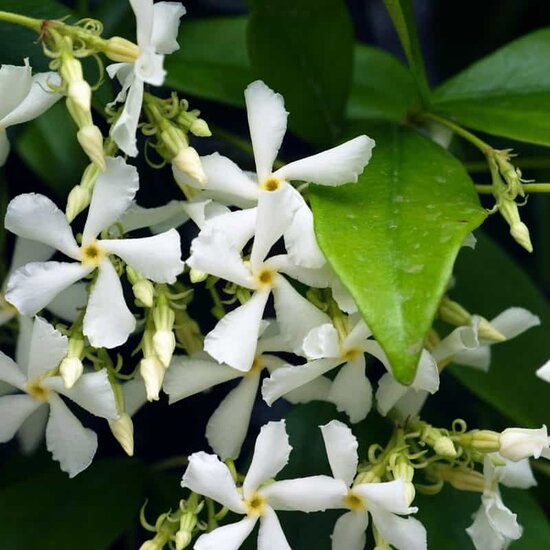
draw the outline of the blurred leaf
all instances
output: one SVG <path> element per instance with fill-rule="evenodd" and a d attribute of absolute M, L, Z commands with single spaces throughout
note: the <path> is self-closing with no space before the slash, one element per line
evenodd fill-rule
<path fill-rule="evenodd" d="M 470 179 L 460 162 L 433 142 L 409 129 L 374 126 L 375 132 L 366 131 L 377 140 L 374 156 L 357 183 L 338 188 L 311 186 L 311 197 L 318 241 L 329 261 L 355 299 L 366 321 L 388 356 L 396 378 L 403 383 L 410 383 L 413 379 L 425 336 L 431 326 L 440 300 L 450 279 L 455 258 L 466 235 L 480 224 L 486 215 L 479 202 Z M 355 133 L 362 133 L 366 128 L 355 125 Z"/>
<path fill-rule="evenodd" d="M 351 86 L 353 50 L 354 45 L 352 24 L 345 2 L 341 0 L 254 0 L 248 27 L 248 49 L 254 73 L 276 91 L 284 95 L 286 108 L 290 112 L 289 123 L 291 130 L 299 136 L 316 145 L 332 144 L 339 135 Z"/>
<path fill-rule="evenodd" d="M 249 64 L 246 46 L 246 33 L 247 17 L 225 17 L 182 21 L 179 37 L 180 50 L 166 57 L 165 65 L 167 71 L 166 86 L 194 95 L 236 106 L 244 106 L 244 89 L 253 80 Z"/>
<path fill-rule="evenodd" d="M 18 137 L 15 141 L 15 148 L 17 152 L 38 176 L 60 195 L 66 195 L 71 188 L 79 182 L 83 170 L 88 162 L 76 139 L 76 127 L 65 107 L 64 102 L 60 101 L 41 116 L 30 123 Z"/>
<path fill-rule="evenodd" d="M 446 82 L 434 92 L 432 109 L 436 112 L 450 117 L 466 126 L 492 134 L 532 143 L 550 146 L 550 49 L 550 27 L 532 33 L 512 42 L 474 64 Z"/>
<path fill-rule="evenodd" d="M 410 73 L 397 58 L 383 50 L 358 43 L 355 48 L 353 79 L 352 89 L 348 105 L 348 117 L 354 119 L 385 119 L 397 122 L 404 122 L 409 112 L 419 101 L 413 79 Z"/>
<path fill-rule="evenodd" d="M 550 411 L 548 404 L 550 397 L 550 385 L 541 381 L 534 373 L 550 356 L 550 342 L 546 328 L 550 322 L 550 308 L 546 299 L 537 289 L 529 277 L 511 258 L 485 235 L 480 233 L 475 251 L 463 251 L 455 267 L 456 285 L 450 295 L 471 311 L 491 318 L 509 306 L 522 306 L 541 317 L 542 327 L 536 327 L 510 341 L 492 347 L 491 367 L 488 374 L 461 366 L 452 367 L 449 371 L 473 392 L 492 405 L 504 415 L 522 426 L 534 427 L 550 423 Z"/>
<path fill-rule="evenodd" d="M 80 550 L 90 550 L 107 549 L 131 525 L 136 522 L 143 500 L 144 466 L 136 460 L 119 459 L 98 461 L 85 471 L 72 480 L 59 470 L 33 475 L 29 470 L 27 478 L 0 491 L 0 537 L 4 548 L 23 550 L 57 550 L 61 548 L 76 547 Z"/>

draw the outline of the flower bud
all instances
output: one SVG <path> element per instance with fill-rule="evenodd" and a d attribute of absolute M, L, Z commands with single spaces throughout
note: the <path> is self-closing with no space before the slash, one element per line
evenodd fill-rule
<path fill-rule="evenodd" d="M 68 196 L 66 208 L 66 217 L 68 222 L 71 223 L 76 216 L 89 206 L 91 199 L 91 193 L 89 189 L 85 188 L 80 185 L 76 185 L 70 192 Z"/>
<path fill-rule="evenodd" d="M 190 279 L 193 284 L 196 284 L 204 281 L 208 278 L 208 274 L 198 270 L 191 268 L 190 271 Z"/>
<path fill-rule="evenodd" d="M 476 492 L 483 492 L 485 487 L 483 475 L 478 472 L 464 468 L 454 468 L 449 465 L 435 465 L 431 467 L 431 474 L 434 474 L 436 478 L 445 481 L 458 490 Z"/>
<path fill-rule="evenodd" d="M 189 531 L 185 531 L 179 530 L 175 536 L 175 544 L 176 550 L 182 550 L 186 548 L 190 543 L 192 539 L 192 535 Z"/>
<path fill-rule="evenodd" d="M 207 177 L 203 170 L 199 155 L 193 147 L 187 147 L 181 148 L 171 162 L 181 171 L 187 174 L 204 186 L 207 182 Z"/>
<path fill-rule="evenodd" d="M 81 376 L 83 372 L 83 365 L 81 360 L 77 357 L 65 357 L 62 361 L 60 365 L 60 372 L 66 389 L 71 389 L 76 382 Z"/>
<path fill-rule="evenodd" d="M 152 282 L 145 278 L 139 280 L 133 284 L 132 289 L 134 295 L 136 299 L 140 301 L 145 307 L 152 308 L 154 301 L 154 288 Z"/>
<path fill-rule="evenodd" d="M 530 457 L 539 458 L 544 450 L 548 448 L 550 444 L 546 426 L 544 425 L 539 429 L 507 428 L 500 435 L 500 447 L 499 452 L 503 457 L 515 462 Z"/>
<path fill-rule="evenodd" d="M 140 372 L 145 384 L 147 397 L 148 401 L 155 401 L 159 400 L 159 394 L 163 381 L 165 372 L 165 368 L 158 358 L 154 357 L 146 357 L 141 360 L 140 365 Z"/>
<path fill-rule="evenodd" d="M 103 137 L 98 127 L 94 125 L 88 125 L 88 126 L 81 127 L 77 133 L 77 138 L 82 148 L 91 160 L 101 171 L 105 171 L 106 167 L 103 149 Z"/>
<path fill-rule="evenodd" d="M 198 137 L 210 137 L 212 134 L 209 128 L 207 122 L 202 119 L 197 119 L 193 121 L 189 129 L 192 134 Z"/>
<path fill-rule="evenodd" d="M 492 453 L 498 451 L 500 447 L 500 435 L 496 432 L 488 430 L 474 430 L 472 431 L 461 435 L 459 439 L 459 444 L 465 447 L 469 447 L 481 453 Z"/>
<path fill-rule="evenodd" d="M 157 330 L 153 336 L 153 345 L 155 352 L 162 363 L 166 368 L 169 367 L 176 344 L 175 336 L 172 330 Z"/>
<path fill-rule="evenodd" d="M 443 457 L 450 458 L 454 458 L 458 455 L 453 442 L 448 436 L 443 436 L 438 438 L 437 438 L 433 445 L 433 448 L 436 454 Z"/>
<path fill-rule="evenodd" d="M 68 97 L 74 102 L 74 108 L 89 112 L 91 108 L 91 89 L 88 83 L 84 80 L 81 80 L 72 82 L 68 83 L 67 93 Z"/>
<path fill-rule="evenodd" d="M 106 56 L 113 61 L 127 63 L 133 63 L 138 59 L 140 52 L 139 47 L 132 42 L 119 36 L 115 36 L 107 40 L 103 51 Z"/>
<path fill-rule="evenodd" d="M 113 421 L 109 421 L 109 426 L 113 434 L 127 455 L 133 456 L 134 452 L 134 446 L 133 423 L 131 417 L 125 412 L 120 415 L 118 419 Z"/>
<path fill-rule="evenodd" d="M 510 233 L 513 238 L 524 248 L 529 252 L 533 252 L 533 247 L 530 238 L 530 234 L 528 229 L 526 225 L 522 222 L 518 222 L 511 225 L 510 229 Z"/>

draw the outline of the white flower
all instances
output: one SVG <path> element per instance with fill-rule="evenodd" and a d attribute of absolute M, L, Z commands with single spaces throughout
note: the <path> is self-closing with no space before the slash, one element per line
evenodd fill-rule
<path fill-rule="evenodd" d="M 263 332 L 258 342 L 253 365 L 247 373 L 210 360 L 202 354 L 192 357 L 176 356 L 166 374 L 163 389 L 168 395 L 170 404 L 228 381 L 240 378 L 238 385 L 227 394 L 210 418 L 206 428 L 206 437 L 214 452 L 223 459 L 230 458 L 234 459 L 238 457 L 249 427 L 253 407 L 258 390 L 261 373 L 265 369 L 271 372 L 283 365 L 285 361 L 267 352 L 281 352 L 290 351 L 282 338 L 268 329 Z M 322 377 L 302 388 L 300 392 L 284 397 L 294 403 L 310 401 L 315 399 L 326 400 L 330 386 L 330 380 Z"/>
<path fill-rule="evenodd" d="M 106 70 L 111 78 L 117 77 L 122 86 L 122 90 L 115 99 L 114 103 L 126 101 L 123 110 L 111 131 L 111 136 L 119 147 L 127 154 L 135 157 L 138 153 L 136 142 L 136 131 L 141 111 L 145 83 L 156 86 L 160 86 L 164 83 L 165 73 L 163 66 L 164 54 L 170 54 L 180 48 L 176 40 L 180 17 L 184 15 L 186 10 L 179 2 L 159 2 L 153 5 L 153 0 L 129 0 L 136 18 L 137 32 L 137 41 L 139 48 L 139 56 L 135 63 L 118 63 L 110 65 Z"/>
<path fill-rule="evenodd" d="M 283 188 L 288 189 L 279 208 L 289 210 L 297 207 L 297 213 L 284 232 L 285 244 L 289 254 L 297 265 L 311 268 L 323 266 L 325 260 L 317 244 L 313 230 L 313 216 L 303 198 L 288 182 L 302 181 L 331 186 L 339 185 L 356 181 L 371 157 L 374 141 L 363 135 L 324 152 L 288 164 L 273 172 L 273 166 L 286 131 L 288 114 L 285 109 L 283 96 L 274 92 L 261 81 L 255 81 L 244 91 L 256 167 L 257 180 L 244 172 L 230 160 L 215 153 L 201 158 L 202 166 L 207 178 L 206 195 L 231 205 L 246 207 L 252 206 L 261 200 L 269 201 L 273 191 Z M 202 185 L 174 167 L 174 176 L 178 182 L 202 189 Z"/>
<path fill-rule="evenodd" d="M 357 320 L 345 338 L 341 340 L 335 327 L 330 323 L 314 327 L 303 341 L 303 353 L 313 360 L 298 366 L 288 365 L 273 372 L 270 378 L 263 381 L 262 394 L 265 401 L 270 405 L 278 398 L 312 381 L 338 366 L 342 365 L 331 386 L 327 399 L 336 404 L 338 410 L 347 413 L 351 422 L 358 422 L 366 417 L 372 405 L 372 387 L 365 373 L 366 366 L 364 353 L 371 331 L 362 320 Z"/>
<path fill-rule="evenodd" d="M 60 86 L 60 79 L 58 74 L 54 72 L 40 73 L 32 76 L 32 70 L 26 58 L 23 66 L 4 65 L 0 66 L 0 166 L 4 165 L 10 150 L 10 146 L 6 132 L 6 128 L 29 121 L 39 116 L 47 110 L 61 98 L 60 94 L 49 90 L 49 85 Z"/>
<path fill-rule="evenodd" d="M 262 428 L 256 442 L 254 453 L 251 463 L 241 489 L 238 489 L 228 467 L 219 460 L 216 456 L 202 452 L 192 454 L 189 458 L 189 465 L 182 479 L 182 487 L 210 498 L 226 507 L 234 513 L 245 516 L 241 521 L 220 527 L 199 537 L 194 546 L 195 550 L 237 550 L 252 531 L 259 519 L 258 550 L 291 550 L 274 510 L 297 510 L 305 512 L 319 511 L 328 508 L 323 489 L 328 484 L 331 488 L 335 481 L 325 476 L 313 476 L 301 479 L 279 481 L 262 486 L 262 484 L 276 476 L 288 462 L 291 447 L 288 442 L 284 421 L 269 423 Z"/>
<path fill-rule="evenodd" d="M 94 432 L 85 428 L 64 403 L 59 394 L 67 397 L 89 412 L 100 417 L 113 420 L 118 416 L 113 393 L 105 370 L 83 375 L 70 390 L 66 389 L 61 376 L 48 376 L 57 366 L 68 350 L 68 340 L 44 320 L 37 317 L 34 322 L 29 348 L 26 352 L 24 361 L 18 365 L 0 351 L 0 379 L 25 393 L 7 395 L 0 398 L 0 442 L 9 441 L 20 429 L 23 444 L 32 447 L 43 432 L 44 420 L 49 406 L 49 415 L 46 426 L 46 443 L 55 460 L 60 462 L 61 469 L 73 477 L 90 465 L 97 448 L 97 438 Z"/>
<path fill-rule="evenodd" d="M 500 435 L 500 453 L 503 457 L 513 461 L 517 461 L 530 457 L 539 458 L 543 453 L 546 454 L 550 444 L 550 440 L 548 436 L 547 428 L 544 424 L 540 429 L 508 428 L 503 431 Z"/>
<path fill-rule="evenodd" d="M 546 382 L 550 382 L 550 361 L 547 361 L 544 365 L 537 369 L 536 374 L 539 378 Z"/>
<path fill-rule="evenodd" d="M 518 524 L 516 514 L 512 513 L 503 503 L 499 488 L 499 482 L 506 486 L 526 489 L 536 484 L 527 459 L 516 462 L 505 461 L 505 466 L 495 466 L 491 458 L 495 457 L 500 463 L 504 459 L 496 454 L 485 457 L 484 466 L 484 489 L 482 497 L 482 504 L 474 516 L 474 522 L 466 531 L 470 536 L 477 550 L 502 550 L 508 547 L 511 542 L 520 538 L 522 534 L 522 527 Z"/>
<path fill-rule="evenodd" d="M 109 258 L 111 254 L 118 256 L 145 277 L 157 282 L 173 283 L 184 267 L 181 258 L 179 233 L 173 230 L 151 237 L 136 239 L 97 239 L 98 235 L 114 223 L 129 206 L 139 186 L 137 170 L 126 164 L 122 158 L 106 158 L 107 170 L 99 175 L 96 182 L 82 238 L 82 246 L 78 246 L 64 215 L 49 198 L 36 194 L 24 194 L 13 199 L 8 206 L 5 223 L 7 229 L 21 237 L 38 241 L 55 248 L 77 262 L 71 263 L 54 261 L 29 263 L 17 270 L 9 279 L 6 299 L 25 315 L 33 315 L 51 302 L 60 292 L 97 269 L 97 277 L 90 293 L 83 324 L 83 331 L 93 347 L 113 348 L 124 343 L 135 326 L 135 319 L 125 303 L 119 278 L 115 269 Z"/>
<path fill-rule="evenodd" d="M 191 256 L 186 262 L 193 270 L 213 275 L 254 291 L 250 299 L 244 304 L 224 316 L 206 337 L 204 349 L 218 361 L 243 371 L 250 369 L 253 361 L 262 318 L 269 296 L 273 293 L 276 316 L 283 336 L 290 344 L 294 351 L 300 351 L 303 339 L 311 328 L 329 321 L 329 317 L 299 294 L 281 274 L 285 274 L 303 283 L 317 287 L 328 287 L 331 275 L 329 269 L 310 269 L 297 266 L 287 254 L 266 258 L 270 250 L 280 237 L 293 212 L 286 209 L 285 197 L 290 191 L 284 187 L 271 193 L 270 200 L 260 196 L 258 207 L 218 216 L 210 219 L 191 246 Z M 254 240 L 249 261 L 245 262 L 240 253 L 253 235 Z"/>
<path fill-rule="evenodd" d="M 335 482 L 331 486 L 327 483 L 324 491 L 326 501 L 330 503 L 330 508 L 346 508 L 350 510 L 337 520 L 332 536 L 332 550 L 363 550 L 365 546 L 365 531 L 368 526 L 370 513 L 374 526 L 383 540 L 399 550 L 422 550 L 427 548 L 426 531 L 422 524 L 414 518 L 402 518 L 398 516 L 415 513 L 417 508 L 409 506 L 407 496 L 408 492 L 407 483 L 401 479 L 385 482 L 361 483 L 353 485 L 358 463 L 358 442 L 348 427 L 339 421 L 334 420 L 326 425 L 320 427 L 323 437 L 330 466 Z"/>

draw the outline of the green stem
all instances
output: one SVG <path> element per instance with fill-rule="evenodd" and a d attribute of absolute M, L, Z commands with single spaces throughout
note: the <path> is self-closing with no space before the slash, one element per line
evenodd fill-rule
<path fill-rule="evenodd" d="M 23 26 L 31 29 L 37 31 L 35 32 L 40 32 L 42 26 L 43 20 L 33 18 L 14 13 L 4 11 L 0 11 L 0 21 L 3 21 Z"/>
<path fill-rule="evenodd" d="M 550 168 L 550 158 L 544 157 L 534 157 L 530 158 L 518 158 L 514 164 L 522 169 L 545 169 Z M 484 161 L 471 161 L 469 162 L 464 162 L 464 165 L 467 170 L 472 173 L 483 172 L 487 172 L 487 163 Z"/>
<path fill-rule="evenodd" d="M 522 184 L 522 189 L 527 193 L 550 193 L 550 183 L 535 183 L 531 184 Z M 476 190 L 479 194 L 492 194 L 493 190 L 493 185 L 486 185 L 478 184 L 474 186 Z"/>

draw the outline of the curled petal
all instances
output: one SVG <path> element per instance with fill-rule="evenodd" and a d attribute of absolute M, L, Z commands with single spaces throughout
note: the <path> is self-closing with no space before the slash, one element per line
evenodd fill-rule
<path fill-rule="evenodd" d="M 313 359 L 328 358 L 330 357 L 335 358 L 340 356 L 340 344 L 338 334 L 332 323 L 327 323 L 312 329 L 305 338 L 303 344 L 303 350 L 307 357 Z"/>
<path fill-rule="evenodd" d="M 142 80 L 135 77 L 133 71 L 129 77 L 127 96 L 123 109 L 110 133 L 117 146 L 125 153 L 132 157 L 136 157 L 138 154 L 136 134 L 142 107 L 144 90 L 144 84 Z"/>
<path fill-rule="evenodd" d="M 179 20 L 186 12 L 186 8 L 178 2 L 159 2 L 153 5 L 153 22 L 151 42 L 157 52 L 163 54 L 169 54 L 180 49 L 177 40 Z"/>
<path fill-rule="evenodd" d="M 402 518 L 392 513 L 377 507 L 372 507 L 370 511 L 375 526 L 382 538 L 398 550 L 427 550 L 427 535 L 426 530 L 422 524 L 416 519 L 411 517 L 407 518 Z"/>
<path fill-rule="evenodd" d="M 363 497 L 367 503 L 367 507 L 371 508 L 374 506 L 381 510 L 397 514 L 407 514 L 416 512 L 416 508 L 409 507 L 406 495 L 407 493 L 406 484 L 401 478 L 393 481 L 376 483 L 362 483 L 354 486 L 354 492 Z"/>
<path fill-rule="evenodd" d="M 330 466 L 334 477 L 341 480 L 349 487 L 352 483 L 357 471 L 358 459 L 358 442 L 356 438 L 349 427 L 337 420 L 334 420 L 329 423 L 320 427 L 324 442 Z"/>
<path fill-rule="evenodd" d="M 40 317 L 36 317 L 34 321 L 30 344 L 27 368 L 27 377 L 31 380 L 56 367 L 67 353 L 68 349 L 68 340 L 67 336 L 63 335 L 50 324 Z"/>
<path fill-rule="evenodd" d="M 0 125 L 3 126 L 3 119 L 12 111 L 25 99 L 32 85 L 32 70 L 26 59 L 24 66 L 4 65 L 0 66 Z"/>

